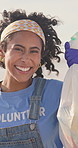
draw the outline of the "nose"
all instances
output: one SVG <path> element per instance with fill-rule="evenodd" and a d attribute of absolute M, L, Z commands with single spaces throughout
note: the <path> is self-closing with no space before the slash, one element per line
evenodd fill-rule
<path fill-rule="evenodd" d="M 30 56 L 29 52 L 25 52 L 25 54 L 24 52 L 21 58 L 21 61 L 25 61 L 24 62 L 31 59 Z"/>

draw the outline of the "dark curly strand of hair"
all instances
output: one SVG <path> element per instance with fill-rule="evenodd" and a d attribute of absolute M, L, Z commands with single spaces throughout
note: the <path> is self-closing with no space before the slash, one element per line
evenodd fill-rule
<path fill-rule="evenodd" d="M 44 33 L 46 41 L 45 48 L 44 50 L 44 46 L 43 44 L 42 55 L 41 65 L 45 65 L 46 69 L 51 71 L 55 71 L 58 73 L 60 72 L 56 69 L 55 68 L 54 64 L 52 63 L 52 59 L 54 58 L 58 60 L 58 62 L 60 61 L 60 57 L 58 56 L 61 52 L 62 53 L 60 48 L 61 42 L 61 41 L 58 37 L 56 32 L 53 28 L 53 26 L 57 25 L 60 22 L 58 21 L 54 18 L 55 17 L 49 18 L 42 14 L 44 13 L 35 13 L 37 12 L 31 13 L 27 16 L 25 10 L 21 10 L 17 9 L 16 11 L 8 11 L 8 13 L 5 9 L 2 14 L 3 18 L 4 19 L 0 21 L 0 36 L 2 32 L 6 27 L 7 26 L 11 23 L 17 20 L 25 19 L 29 19 L 33 20 L 38 23 L 41 27 Z M 37 70 L 36 75 L 38 75 L 36 76 L 43 77 L 42 73 L 42 69 L 41 67 Z M 6 52 L 7 44 L 7 39 L 1 44 L 2 46 L 2 47 Z M 2 62 L 1 64 L 4 68 L 4 62 L 2 65 Z"/>

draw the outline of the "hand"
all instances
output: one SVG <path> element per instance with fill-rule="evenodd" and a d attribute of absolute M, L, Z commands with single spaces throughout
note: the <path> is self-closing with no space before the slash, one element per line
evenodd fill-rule
<path fill-rule="evenodd" d="M 78 64 L 78 49 L 70 48 L 70 46 L 69 42 L 66 42 L 65 45 L 65 58 L 67 61 L 67 63 L 69 67 L 74 64 Z"/>

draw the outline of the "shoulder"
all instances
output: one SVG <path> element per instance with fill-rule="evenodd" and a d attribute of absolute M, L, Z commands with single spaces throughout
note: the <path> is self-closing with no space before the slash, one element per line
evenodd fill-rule
<path fill-rule="evenodd" d="M 63 84 L 63 82 L 59 80 L 53 79 L 46 79 L 47 84 L 51 85 L 62 86 Z"/>
<path fill-rule="evenodd" d="M 35 79 L 40 79 L 42 81 L 46 80 L 45 81 L 45 90 L 48 91 L 53 91 L 51 90 L 56 91 L 57 89 L 57 92 L 62 90 L 62 88 L 63 82 L 59 80 L 51 79 L 37 78 Z"/>
<path fill-rule="evenodd" d="M 62 89 L 63 82 L 59 80 L 53 79 L 45 79 L 46 81 L 46 87 L 49 88 L 55 88 L 53 89 L 58 88 Z"/>
<path fill-rule="evenodd" d="M 50 92 L 54 93 L 61 94 L 61 93 L 63 82 L 58 80 L 52 79 L 47 79 L 46 82 L 46 90 L 48 90 Z"/>
<path fill-rule="evenodd" d="M 40 78 L 41 80 L 45 80 L 46 81 L 45 84 L 43 92 L 43 101 L 44 105 L 46 102 L 46 106 L 47 104 L 50 108 L 50 105 L 52 109 L 52 106 L 55 107 L 55 110 L 58 108 L 61 96 L 63 82 L 58 80 L 52 79 L 46 79 Z"/>

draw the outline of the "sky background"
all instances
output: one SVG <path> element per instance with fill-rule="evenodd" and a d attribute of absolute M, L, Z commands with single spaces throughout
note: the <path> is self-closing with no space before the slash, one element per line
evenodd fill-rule
<path fill-rule="evenodd" d="M 62 51 L 64 51 L 64 45 L 66 41 L 69 41 L 72 35 L 76 33 L 74 32 L 78 32 L 78 0 L 0 0 L 0 13 L 2 13 L 4 9 L 5 10 L 9 11 L 12 10 L 21 9 L 26 10 L 27 14 L 31 13 L 32 12 L 43 12 L 46 16 L 50 15 L 50 16 L 54 17 L 54 16 L 62 22 L 56 27 L 53 28 L 57 31 L 59 37 L 62 41 Z M 44 68 L 45 77 L 48 78 L 55 78 L 61 80 L 63 80 L 68 69 L 67 65 L 66 64 L 66 60 L 65 62 L 64 57 L 65 56 L 61 55 L 61 63 L 59 63 L 59 64 L 55 62 L 56 68 L 58 68 L 59 72 L 59 76 L 57 77 L 55 73 L 51 73 L 49 76 L 45 69 Z M 4 70 L 2 69 L 0 69 L 0 79 L 3 79 L 4 74 Z"/>

